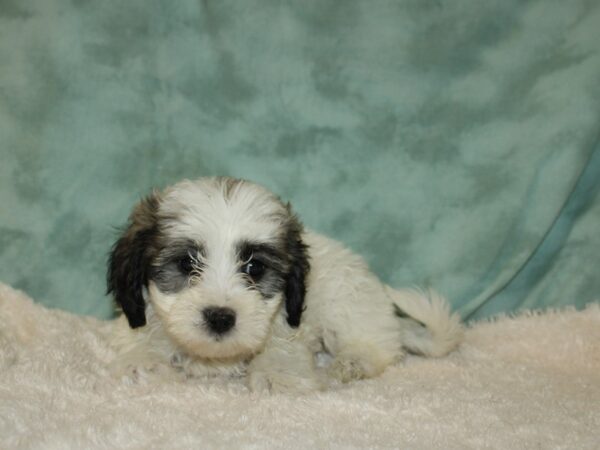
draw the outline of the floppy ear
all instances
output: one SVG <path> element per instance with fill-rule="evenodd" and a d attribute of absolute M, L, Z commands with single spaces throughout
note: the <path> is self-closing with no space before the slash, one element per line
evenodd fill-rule
<path fill-rule="evenodd" d="M 109 257 L 107 279 L 107 293 L 112 293 L 116 302 L 121 308 L 132 329 L 146 325 L 145 304 L 143 289 L 147 286 L 153 251 L 153 244 L 156 240 L 157 230 L 157 211 L 159 201 L 157 195 L 153 194 L 140 202 L 134 209 L 129 218 L 128 227 L 114 245 Z"/>
<path fill-rule="evenodd" d="M 302 313 L 304 310 L 304 302 L 306 290 L 305 278 L 310 268 L 308 257 L 307 246 L 301 239 L 302 226 L 295 216 L 292 215 L 287 235 L 287 252 L 291 259 L 291 264 L 285 280 L 285 288 L 284 293 L 288 324 L 293 327 L 298 327 L 300 323 Z"/>

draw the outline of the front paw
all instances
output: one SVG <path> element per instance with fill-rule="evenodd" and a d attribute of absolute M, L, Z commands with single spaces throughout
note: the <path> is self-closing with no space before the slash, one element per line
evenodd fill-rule
<path fill-rule="evenodd" d="M 178 373 L 170 367 L 164 364 L 147 362 L 146 364 L 140 364 L 128 363 L 122 360 L 115 360 L 109 366 L 109 370 L 112 376 L 118 379 L 125 384 L 133 385 L 134 384 L 144 384 L 177 380 L 183 378 L 182 374 Z"/>
<path fill-rule="evenodd" d="M 304 377 L 283 372 L 271 371 L 273 372 L 255 371 L 248 374 L 248 385 L 251 390 L 255 392 L 286 393 L 307 393 L 324 389 L 323 385 L 316 376 Z"/>

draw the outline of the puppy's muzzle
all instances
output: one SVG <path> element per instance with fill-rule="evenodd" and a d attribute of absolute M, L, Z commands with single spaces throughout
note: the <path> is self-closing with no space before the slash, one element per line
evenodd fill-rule
<path fill-rule="evenodd" d="M 236 322 L 236 312 L 230 308 L 224 307 L 207 307 L 202 312 L 205 324 L 210 331 L 218 335 L 223 335 L 233 328 Z"/>

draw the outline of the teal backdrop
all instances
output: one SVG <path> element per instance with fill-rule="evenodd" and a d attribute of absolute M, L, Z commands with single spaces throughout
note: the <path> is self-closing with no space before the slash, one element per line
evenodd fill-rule
<path fill-rule="evenodd" d="M 600 298 L 600 2 L 584 0 L 557 1 L 331 0 L 308 1 L 76 0 L 0 0 L 0 280 L 25 291 L 44 305 L 107 319 L 114 310 L 105 292 L 106 255 L 133 204 L 153 187 L 207 175 L 230 175 L 258 181 L 292 202 L 306 226 L 340 240 L 365 257 L 378 276 L 395 286 L 432 286 L 444 293 L 465 318 L 481 318 L 505 311 L 584 304 Z"/>

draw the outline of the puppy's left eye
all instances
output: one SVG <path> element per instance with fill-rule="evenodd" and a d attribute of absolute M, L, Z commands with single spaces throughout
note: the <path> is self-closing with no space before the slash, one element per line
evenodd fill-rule
<path fill-rule="evenodd" d="M 261 278 L 264 273 L 266 269 L 265 264 L 260 261 L 255 259 L 252 259 L 241 266 L 241 271 L 249 276 L 254 282 Z"/>

